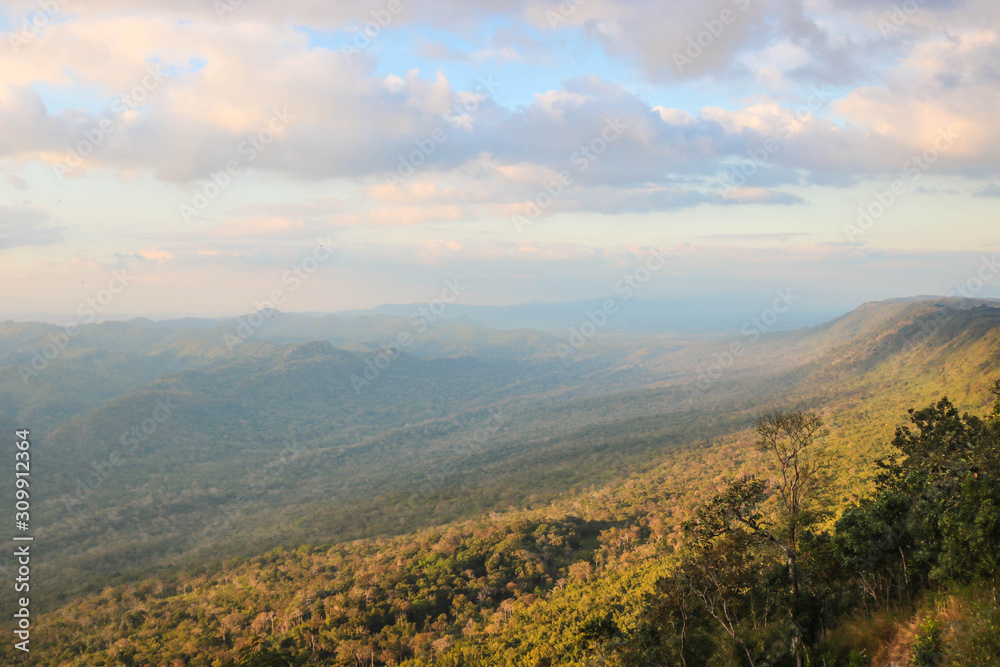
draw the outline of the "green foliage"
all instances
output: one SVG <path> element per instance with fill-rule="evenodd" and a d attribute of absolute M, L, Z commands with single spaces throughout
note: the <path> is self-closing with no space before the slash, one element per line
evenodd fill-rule
<path fill-rule="evenodd" d="M 299 667 L 306 664 L 306 656 L 299 655 L 288 647 L 291 642 L 283 642 L 284 646 L 274 640 L 261 638 L 245 649 L 242 653 L 234 662 L 230 663 L 233 667 Z"/>
<path fill-rule="evenodd" d="M 936 619 L 926 619 L 920 624 L 918 633 L 914 637 L 912 648 L 911 664 L 917 667 L 937 667 L 942 664 L 944 649 L 944 644 L 942 636 L 942 630 Z"/>
<path fill-rule="evenodd" d="M 126 382 L 119 378 L 54 419 L 39 445 L 50 484 L 39 505 L 49 533 L 40 591 L 65 595 L 65 603 L 37 622 L 40 665 L 116 664 L 533 665 L 788 665 L 797 649 L 808 664 L 865 664 L 928 593 L 963 582 L 977 590 L 996 575 L 1000 500 L 997 429 L 1000 408 L 981 418 L 960 412 L 981 407 L 982 373 L 998 371 L 996 308 L 936 313 L 937 304 L 879 304 L 813 330 L 762 338 L 740 368 L 679 409 L 694 368 L 718 346 L 594 341 L 573 364 L 554 363 L 535 348 L 521 355 L 500 348 L 474 358 L 401 359 L 361 398 L 345 382 L 366 355 L 323 347 L 248 343 L 234 356 L 212 356 L 182 333 L 159 344 L 165 357 Z M 55 499 L 127 429 L 148 416 L 151 397 L 182 397 L 186 410 L 100 488 L 89 505 L 64 513 Z M 995 609 L 984 599 L 978 611 L 939 624 L 946 654 L 958 664 L 990 664 L 997 644 Z M 88 390 L 69 355 L 48 370 L 72 392 Z M 186 549 L 190 536 L 221 515 L 225 531 L 197 554 Z M 272 469 L 273 443 L 295 438 L 304 454 Z M 923 404 L 946 391 L 950 397 L 913 412 L 893 440 L 890 426 L 905 406 Z M 19 420 L 25 409 L 44 410 L 45 390 L 21 403 L 11 388 L 6 395 Z M 141 358 L 157 346 L 129 342 L 127 327 L 115 334 L 127 353 Z M 750 429 L 761 404 L 789 406 Z M 822 425 L 805 410 L 817 405 L 832 430 L 814 447 Z M 939 332 L 915 342 L 908 333 L 940 320 Z M 462 346 L 436 339 L 449 354 Z M 497 410 L 510 417 L 493 429 Z M 15 344 L 1 358 L 18 358 Z M 870 459 L 888 454 L 877 469 Z"/>
<path fill-rule="evenodd" d="M 846 511 L 837 525 L 837 539 L 844 557 L 860 569 L 866 591 L 875 605 L 911 593 L 928 581 L 969 581 L 996 577 L 1000 544 L 1000 447 L 1000 423 L 994 415 L 985 418 L 960 413 L 946 397 L 925 409 L 909 411 L 910 424 L 897 429 L 893 444 L 898 454 L 882 463 L 875 496 Z"/>
<path fill-rule="evenodd" d="M 900 429 L 897 460 L 884 466 L 876 494 L 847 510 L 830 535 L 815 520 L 798 522 L 795 543 L 789 541 L 788 505 L 780 500 L 779 482 L 743 474 L 691 512 L 693 518 L 682 523 L 689 540 L 673 543 L 664 539 L 663 522 L 671 507 L 649 502 L 667 490 L 641 477 L 615 487 L 614 494 L 595 488 L 591 503 L 568 499 L 581 514 L 517 511 L 485 521 L 456 524 L 395 539 L 319 548 L 276 549 L 254 559 L 135 586 L 111 588 L 44 618 L 39 642 L 59 648 L 51 664 L 84 665 L 100 659 L 139 665 L 169 658 L 193 665 L 487 665 L 794 664 L 797 652 L 817 664 L 863 664 L 866 648 L 828 642 L 826 636 L 857 607 L 889 607 L 925 590 L 929 581 L 975 580 L 989 571 L 989 556 L 977 557 L 953 577 L 947 558 L 961 535 L 987 545 L 995 537 L 986 507 L 956 510 L 956 503 L 976 501 L 998 473 L 988 450 L 997 420 L 956 416 L 947 400 L 911 414 L 911 430 Z M 915 634 L 910 653 L 916 664 L 934 665 L 955 654 L 983 656 L 997 644 L 997 612 L 989 612 L 949 639 L 941 622 L 931 615 Z M 945 538 L 933 550 L 913 537 L 929 525 Z M 804 494 L 797 507 L 809 506 L 809 494 Z"/>

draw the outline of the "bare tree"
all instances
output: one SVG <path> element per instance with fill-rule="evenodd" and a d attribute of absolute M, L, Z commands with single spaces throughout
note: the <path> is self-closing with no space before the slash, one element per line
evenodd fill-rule
<path fill-rule="evenodd" d="M 777 548 L 787 567 L 789 582 L 788 610 L 793 634 L 793 651 L 798 667 L 803 665 L 802 647 L 804 634 L 800 616 L 801 608 L 800 577 L 797 560 L 802 529 L 815 523 L 826 514 L 821 505 L 824 477 L 821 457 L 814 449 L 815 441 L 827 434 L 820 416 L 811 413 L 774 411 L 761 416 L 755 424 L 757 448 L 765 454 L 772 471 L 772 479 L 768 481 L 752 476 L 737 479 L 723 492 L 699 509 L 697 521 L 685 522 L 685 529 L 694 533 L 703 545 L 711 544 L 716 537 L 740 530 L 748 532 Z M 772 511 L 768 511 L 767 501 L 773 497 L 778 501 Z"/>
<path fill-rule="evenodd" d="M 754 529 L 783 552 L 789 574 L 792 622 L 795 636 L 793 648 L 797 667 L 803 667 L 803 658 L 801 648 L 803 636 L 799 615 L 800 607 L 800 586 L 796 560 L 801 529 L 816 522 L 822 513 L 816 501 L 822 486 L 824 468 L 818 455 L 811 449 L 817 439 L 828 434 L 820 417 L 812 413 L 773 411 L 758 418 L 755 428 L 757 436 L 756 447 L 768 456 L 775 472 L 772 484 L 780 504 L 780 511 L 776 519 L 778 534 L 760 527 Z"/>

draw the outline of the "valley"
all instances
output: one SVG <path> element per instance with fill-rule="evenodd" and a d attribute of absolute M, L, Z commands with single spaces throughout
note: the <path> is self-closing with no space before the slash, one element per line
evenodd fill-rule
<path fill-rule="evenodd" d="M 817 412 L 828 424 L 826 472 L 832 509 L 843 508 L 873 490 L 874 460 L 885 454 L 904 405 L 920 405 L 946 394 L 961 408 L 981 411 L 989 403 L 988 387 L 1000 374 L 1000 308 L 994 302 L 926 299 L 873 303 L 819 327 L 733 339 L 598 337 L 568 363 L 555 355 L 553 337 L 528 331 L 499 332 L 447 326 L 429 332 L 424 346 L 398 356 L 370 385 L 357 390 L 349 380 L 405 320 L 336 324 L 356 337 L 348 344 L 330 325 L 309 321 L 274 314 L 282 324 L 229 351 L 215 344 L 227 325 L 110 323 L 85 328 L 77 347 L 56 359 L 24 388 L 16 369 L 51 330 L 43 325 L 0 325 L 4 423 L 24 425 L 43 412 L 49 417 L 33 425 L 39 547 L 36 603 L 54 619 L 113 586 L 132 597 L 151 586 L 183 589 L 224 585 L 272 561 L 316 570 L 333 554 L 389 554 L 482 531 L 544 551 L 549 543 L 565 544 L 530 588 L 551 607 L 573 587 L 553 589 L 554 579 L 616 559 L 630 562 L 613 596 L 630 597 L 629 581 L 661 575 L 682 521 L 725 479 L 762 470 L 761 456 L 748 444 L 754 421 L 766 407 Z M 546 531 L 541 543 L 523 533 L 524 521 Z M 612 550 L 612 536 L 623 530 L 640 531 Z M 511 599 L 533 615 L 536 609 L 516 592 Z M 61 402 L 62 413 L 52 411 L 39 396 Z M 744 342 L 745 352 L 727 357 L 734 341 Z"/>

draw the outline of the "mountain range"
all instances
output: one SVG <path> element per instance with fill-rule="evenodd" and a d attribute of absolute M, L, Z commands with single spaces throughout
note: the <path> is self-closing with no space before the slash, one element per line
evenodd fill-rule
<path fill-rule="evenodd" d="M 566 567 L 592 558 L 594 541 L 615 523 L 600 512 L 572 518 L 601 498 L 642 503 L 640 489 L 656 496 L 664 532 L 669 535 L 719 477 L 753 468 L 757 457 L 747 443 L 754 420 L 766 407 L 815 411 L 827 421 L 830 481 L 835 507 L 843 507 L 872 489 L 875 459 L 885 454 L 903 405 L 921 405 L 945 393 L 964 410 L 988 405 L 988 386 L 1000 373 L 1000 301 L 917 297 L 872 303 L 817 326 L 781 331 L 769 325 L 766 311 L 728 336 L 600 331 L 562 354 L 571 336 L 527 329 L 485 329 L 461 321 L 436 323 L 421 330 L 391 307 L 385 313 L 322 317 L 265 311 L 233 319 L 107 322 L 84 325 L 72 336 L 53 324 L 0 323 L 0 423 L 9 430 L 31 428 L 34 521 L 38 543 L 37 602 L 46 613 L 77 606 L 108 587 L 171 579 L 196 567 L 210 578 L 247 570 L 272 548 L 388 549 L 403 540 L 517 512 L 556 517 L 581 540 Z"/>

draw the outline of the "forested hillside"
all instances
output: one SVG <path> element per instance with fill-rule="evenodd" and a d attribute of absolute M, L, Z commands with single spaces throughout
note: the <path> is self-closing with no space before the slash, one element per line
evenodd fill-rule
<path fill-rule="evenodd" d="M 772 413 L 759 418 L 755 430 L 755 459 L 733 464 L 742 446 L 721 447 L 714 457 L 680 457 L 633 479 L 564 498 L 547 507 L 496 514 L 477 521 L 451 524 L 394 539 L 273 550 L 259 557 L 190 570 L 136 585 L 113 587 L 43 618 L 52 665 L 124 664 L 230 665 L 513 665 L 792 664 L 857 665 L 903 653 L 911 665 L 990 664 L 1000 658 L 1000 609 L 993 591 L 1000 531 L 1000 382 L 996 383 L 994 408 L 986 416 L 961 415 L 946 398 L 915 412 L 896 432 L 887 458 L 879 462 L 875 493 L 847 506 L 831 529 L 823 526 L 831 511 L 823 458 L 826 435 L 819 417 L 806 413 Z M 698 495 L 677 491 L 681 480 L 701 484 Z"/>
<path fill-rule="evenodd" d="M 929 618 L 935 603 L 925 593 L 972 579 L 934 569 L 942 554 L 912 556 L 902 544 L 901 560 L 858 580 L 843 560 L 870 527 L 847 529 L 844 519 L 888 502 L 887 479 L 878 459 L 906 449 L 892 434 L 909 407 L 927 406 L 945 394 L 961 410 L 984 415 L 992 403 L 989 391 L 1000 372 L 1000 308 L 985 300 L 920 299 L 872 303 L 829 323 L 804 330 L 726 338 L 596 336 L 568 360 L 556 353 L 556 339 L 531 332 L 492 332 L 454 325 L 428 331 L 428 346 L 405 351 L 372 372 L 383 342 L 408 329 L 407 321 L 382 317 L 358 322 L 315 319 L 296 335 L 297 317 L 281 316 L 232 350 L 220 343 L 238 322 L 108 323 L 85 328 L 72 346 L 23 383 L 20 372 L 53 330 L 43 325 L 1 325 L 0 422 L 34 429 L 36 533 L 46 556 L 36 561 L 34 605 L 47 614 L 43 640 L 63 649 L 62 664 L 128 664 L 220 664 L 267 664 L 267 653 L 325 664 L 487 664 L 491 655 L 507 655 L 511 664 L 674 664 L 690 654 L 692 664 L 784 663 L 792 646 L 814 661 L 821 650 L 848 661 L 850 651 L 879 651 L 890 635 L 869 632 L 855 614 L 869 614 L 887 634 L 916 609 Z M 707 598 L 683 587 L 709 572 L 697 564 L 719 559 L 751 588 L 787 591 L 787 564 L 748 527 L 705 536 L 705 502 L 743 499 L 741 507 L 773 512 L 772 461 L 758 445 L 760 416 L 776 412 L 821 418 L 822 504 L 802 516 L 802 592 L 745 601 L 724 624 Z M 917 512 L 893 505 L 893 536 Z M 974 582 L 957 604 L 981 604 L 982 585 Z M 711 600 L 726 602 L 730 583 L 720 580 Z M 767 482 L 763 487 L 730 485 L 748 475 Z M 991 540 L 987 517 L 974 517 L 985 537 Z M 793 624 L 789 605 L 810 618 Z M 823 557 L 827 565 L 811 571 L 810 559 Z M 681 610 L 662 606 L 680 594 Z M 108 377 L 88 372 L 97 363 Z"/>

